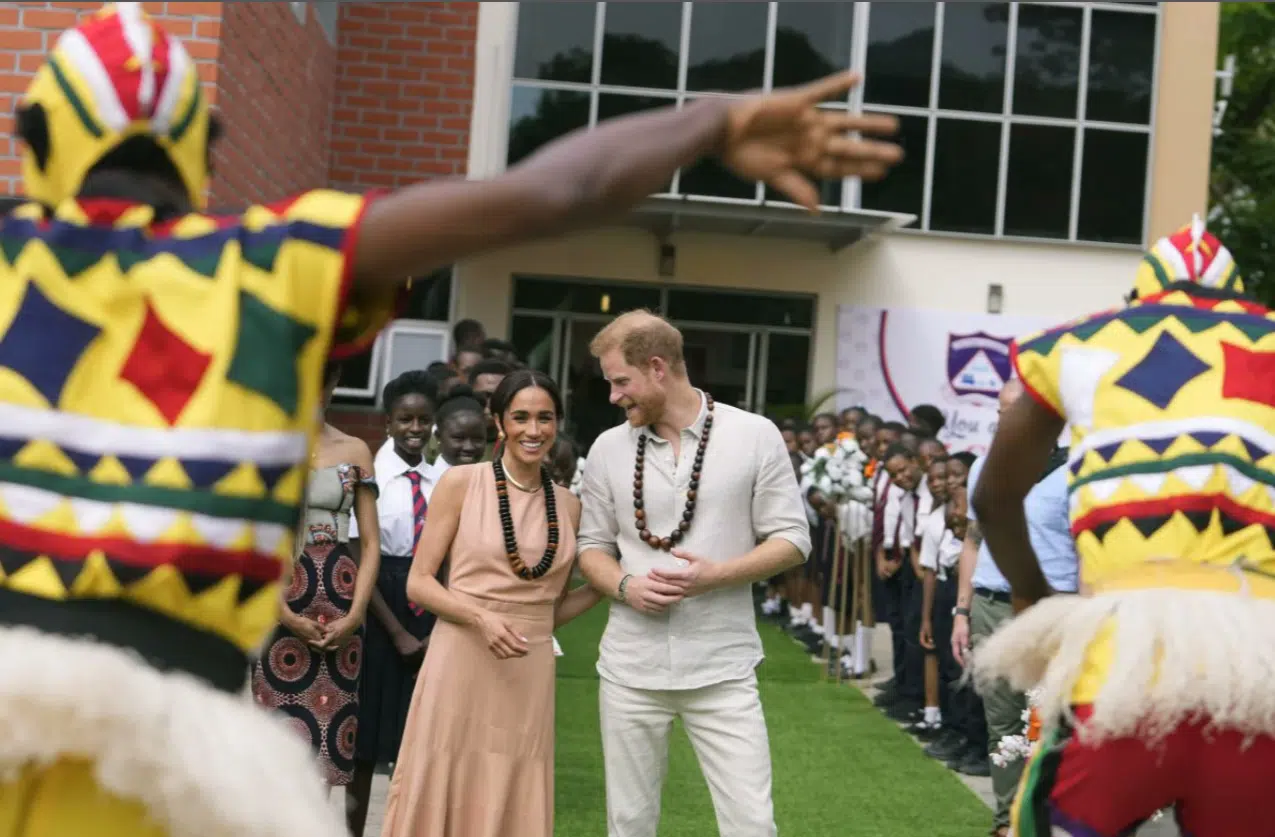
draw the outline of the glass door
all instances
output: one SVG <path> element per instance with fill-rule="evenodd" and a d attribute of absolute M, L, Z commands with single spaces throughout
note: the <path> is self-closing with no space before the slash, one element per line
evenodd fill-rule
<path fill-rule="evenodd" d="M 562 359 L 556 378 L 562 391 L 566 411 L 565 428 L 581 451 L 585 451 L 602 432 L 624 421 L 623 411 L 609 402 L 610 386 L 602 374 L 599 362 L 589 353 L 589 344 L 610 318 L 573 317 L 565 320 Z"/>
<path fill-rule="evenodd" d="M 749 331 L 729 331 L 695 327 L 682 329 L 687 370 L 690 381 L 696 386 L 711 394 L 718 403 L 728 404 L 746 410 L 753 409 L 754 391 L 754 366 L 756 353 L 757 333 Z"/>
<path fill-rule="evenodd" d="M 774 418 L 803 418 L 810 395 L 808 387 L 811 345 L 810 334 L 767 331 L 758 335 L 760 345 L 756 367 L 756 385 L 755 412 Z"/>

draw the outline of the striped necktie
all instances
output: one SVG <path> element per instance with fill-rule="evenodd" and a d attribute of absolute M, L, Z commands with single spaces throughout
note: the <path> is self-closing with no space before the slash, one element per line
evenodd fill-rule
<path fill-rule="evenodd" d="M 412 486 L 412 507 L 414 527 L 414 532 L 412 554 L 413 558 L 422 535 L 427 509 L 427 505 L 421 485 L 421 474 L 415 470 L 410 470 L 405 474 Z M 418 616 L 422 615 L 425 610 L 415 603 L 409 603 L 409 611 Z"/>
<path fill-rule="evenodd" d="M 421 485 L 422 476 L 418 471 L 412 470 L 405 473 L 412 487 L 412 509 L 414 524 L 413 553 L 414 554 L 422 534 L 427 511 L 427 505 Z"/>

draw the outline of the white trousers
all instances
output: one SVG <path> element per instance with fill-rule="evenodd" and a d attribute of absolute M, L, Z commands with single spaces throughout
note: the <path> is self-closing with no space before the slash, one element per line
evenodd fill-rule
<path fill-rule="evenodd" d="M 768 737 L 755 675 L 698 689 L 665 691 L 633 689 L 600 679 L 600 712 L 605 771 L 609 837 L 655 837 L 660 817 L 662 788 L 666 774 L 670 732 L 675 718 L 681 718 L 711 793 L 721 837 L 776 837 L 772 798 L 772 772 Z"/>

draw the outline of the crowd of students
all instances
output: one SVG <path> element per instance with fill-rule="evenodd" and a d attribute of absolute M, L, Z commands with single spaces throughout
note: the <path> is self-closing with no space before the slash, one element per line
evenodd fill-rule
<path fill-rule="evenodd" d="M 884 421 L 859 407 L 815 416 L 808 425 L 794 421 L 779 421 L 800 483 L 803 466 L 821 447 L 851 435 L 869 459 L 865 474 L 872 491 L 872 530 L 866 544 L 838 543 L 837 507 L 812 486 L 805 491 L 815 550 L 809 563 L 773 581 L 759 605 L 761 616 L 779 623 L 817 658 L 829 657 L 848 678 L 863 679 L 876 675 L 871 638 L 876 621 L 889 624 L 893 651 L 891 676 L 880 684 L 874 704 L 926 744 L 925 752 L 958 772 L 978 776 L 989 776 L 988 735 L 982 701 L 972 687 L 962 684 L 963 660 L 958 659 L 951 642 L 958 587 L 958 564 L 965 539 L 968 507 L 967 482 L 976 456 L 967 452 L 950 453 L 937 437 L 945 419 L 931 404 L 914 407 L 907 423 Z M 864 590 L 856 589 L 852 567 L 856 550 L 867 549 Z M 851 604 L 858 598 L 863 604 L 853 617 Z M 838 564 L 837 549 L 847 556 Z"/>

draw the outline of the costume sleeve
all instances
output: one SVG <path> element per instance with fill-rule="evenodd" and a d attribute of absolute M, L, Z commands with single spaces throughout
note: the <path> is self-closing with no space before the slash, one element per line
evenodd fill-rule
<path fill-rule="evenodd" d="M 1059 416 L 1065 417 L 1059 386 L 1061 367 L 1061 350 L 1069 327 L 1065 326 L 1041 332 L 1015 341 L 1011 346 L 1011 360 L 1018 376 L 1028 394 L 1039 404 Z"/>
<path fill-rule="evenodd" d="M 329 355 L 336 360 L 360 353 L 370 348 L 378 333 L 396 314 L 406 293 L 402 287 L 370 295 L 366 290 L 353 287 L 353 260 L 366 210 L 375 197 L 320 189 L 306 192 L 291 200 L 268 206 L 252 208 L 245 216 L 246 228 L 269 223 L 285 230 L 276 258 L 283 260 L 283 270 L 275 269 L 276 278 L 284 278 L 296 295 L 309 295 L 314 301 L 313 319 L 330 334 Z M 249 243 L 244 242 L 244 258 L 252 262 Z"/>
<path fill-rule="evenodd" d="M 780 430 L 768 420 L 758 435 L 758 468 L 755 479 L 752 506 L 752 520 L 755 537 L 760 541 L 776 538 L 787 540 L 797 548 L 804 558 L 808 558 L 812 549 L 810 526 L 805 513 L 803 501 Z"/>

